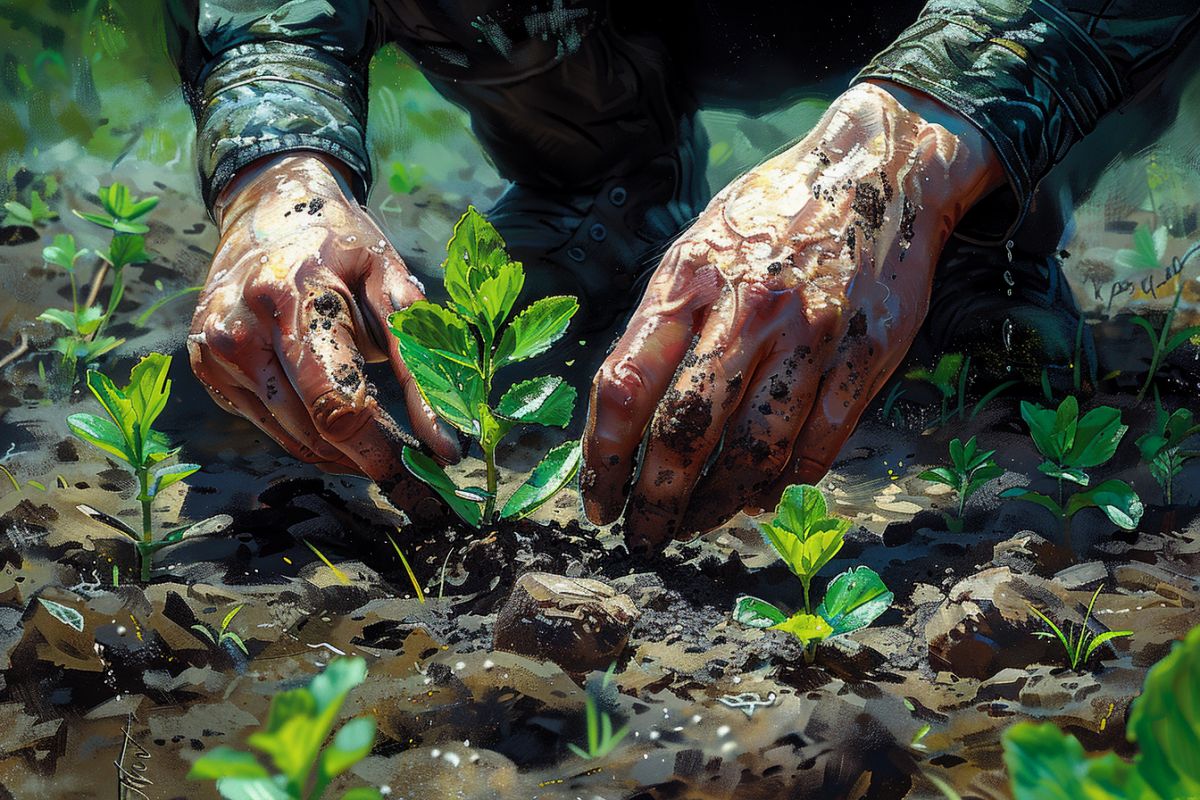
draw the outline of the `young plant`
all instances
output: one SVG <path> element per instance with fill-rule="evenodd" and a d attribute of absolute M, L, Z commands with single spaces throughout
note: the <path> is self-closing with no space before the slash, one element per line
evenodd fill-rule
<path fill-rule="evenodd" d="M 248 650 L 240 635 L 228 629 L 235 616 L 239 613 L 243 606 L 239 604 L 227 614 L 222 621 L 219 630 L 214 630 L 208 625 L 201 623 L 193 624 L 190 628 L 206 638 L 215 648 L 223 645 L 225 641 L 229 641 L 239 649 L 244 655 L 249 656 Z"/>
<path fill-rule="evenodd" d="M 1136 443 L 1152 475 L 1163 491 L 1165 504 L 1173 504 L 1173 489 L 1174 479 L 1182 470 L 1186 462 L 1200 455 L 1200 451 L 1184 449 L 1183 444 L 1190 438 L 1200 432 L 1200 424 L 1196 424 L 1191 410 L 1180 408 L 1168 414 L 1159 402 L 1154 426 L 1151 431 L 1138 438 Z"/>
<path fill-rule="evenodd" d="M 568 748 L 578 757 L 588 760 L 603 758 L 612 752 L 626 736 L 628 732 L 628 726 L 623 726 L 614 732 L 611 718 L 607 711 L 601 710 L 595 697 L 589 690 L 585 699 L 585 709 L 587 732 L 586 749 L 573 743 L 568 743 Z M 600 685 L 600 690 L 605 691 L 611 681 L 615 667 L 614 663 L 606 671 Z"/>
<path fill-rule="evenodd" d="M 972 436 L 965 445 L 957 437 L 949 443 L 950 466 L 932 468 L 921 473 L 918 478 L 950 487 L 958 496 L 956 517 L 945 515 L 948 528 L 955 532 L 961 532 L 963 525 L 963 515 L 966 502 L 983 485 L 1001 475 L 1003 471 L 992 458 L 996 450 L 979 451 L 976 438 Z"/>
<path fill-rule="evenodd" d="M 271 774 L 254 754 L 224 746 L 217 747 L 196 761 L 187 776 L 192 780 L 215 780 L 218 793 L 227 800 L 319 800 L 333 780 L 367 756 L 373 747 L 376 733 L 376 722 L 373 716 L 356 717 L 345 723 L 325 746 L 347 694 L 365 679 L 367 672 L 365 659 L 340 657 L 330 662 L 324 671 L 312 679 L 308 686 L 281 692 L 273 697 L 266 726 L 248 737 L 247 744 L 270 758 L 277 772 Z M 382 794 L 376 788 L 358 787 L 341 794 L 341 800 L 382 800 Z"/>
<path fill-rule="evenodd" d="M 55 237 L 53 244 L 43 249 L 43 258 L 48 263 L 62 268 L 69 276 L 72 303 L 72 310 L 48 309 L 38 316 L 38 320 L 53 323 L 64 328 L 68 334 L 55 339 L 52 349 L 61 354 L 60 370 L 70 376 L 70 387 L 74 385 L 77 362 L 82 358 L 85 364 L 119 346 L 124 340 L 109 336 L 98 335 L 104 315 L 99 307 L 81 304 L 79 296 L 76 269 L 76 262 L 89 251 L 77 249 L 74 236 L 62 234 Z"/>
<path fill-rule="evenodd" d="M 136 542 L 142 581 L 149 581 L 153 554 L 163 547 L 181 540 L 190 528 L 177 530 L 156 541 L 153 534 L 152 509 L 154 501 L 163 489 L 184 479 L 200 469 L 200 465 L 188 463 L 164 464 L 179 452 L 162 433 L 151 427 L 166 406 L 171 392 L 171 382 L 167 377 L 171 357 L 158 353 L 150 353 L 131 370 L 129 385 L 120 389 L 105 375 L 95 370 L 88 370 L 86 383 L 108 415 L 108 419 L 86 413 L 76 413 L 67 418 L 68 426 L 75 435 L 127 464 L 137 478 L 139 489 L 138 498 L 142 510 L 140 531 L 125 530 Z"/>
<path fill-rule="evenodd" d="M 824 601 L 813 611 L 810 600 L 811 581 L 842 547 L 849 520 L 829 515 L 825 499 L 819 490 L 809 485 L 796 485 L 786 488 L 771 522 L 761 524 L 763 536 L 801 582 L 803 591 L 803 608 L 790 616 L 769 602 L 750 596 L 741 596 L 735 601 L 734 620 L 751 627 L 782 630 L 795 636 L 804 647 L 806 662 L 811 663 L 815 657 L 816 646 L 824 640 L 846 634 L 868 625 L 889 608 L 894 598 L 877 573 L 865 566 L 853 568 L 836 576 L 828 585 Z"/>
<path fill-rule="evenodd" d="M 926 382 L 933 386 L 941 395 L 941 405 L 938 423 L 943 423 L 950 418 L 949 408 L 951 401 L 957 399 L 960 419 L 964 411 L 962 404 L 964 398 L 969 360 L 960 353 L 948 353 L 941 356 L 933 371 L 923 368 L 913 369 L 904 375 L 907 379 Z"/>
<path fill-rule="evenodd" d="M 1167 312 L 1160 329 L 1156 329 L 1151 321 L 1139 315 L 1131 318 L 1131 322 L 1143 330 L 1150 339 L 1152 353 L 1145 380 L 1136 397 L 1136 402 L 1140 404 L 1153 384 L 1158 371 L 1164 359 L 1185 343 L 1200 334 L 1200 325 L 1189 326 L 1172 333 L 1172 328 L 1180 303 L 1185 282 L 1181 271 L 1176 277 L 1178 285 L 1172 303 Z M 1195 250 L 1194 248 L 1189 251 L 1189 257 Z"/>
<path fill-rule="evenodd" d="M 390 326 L 399 340 L 399 349 L 425 400 L 438 416 L 479 442 L 486 468 L 486 487 L 458 487 L 432 458 L 406 447 L 402 457 L 409 470 L 433 488 L 462 519 L 474 527 L 491 523 L 495 517 L 498 483 L 496 449 L 503 439 L 517 424 L 538 424 L 565 428 L 570 422 L 576 397 L 574 388 L 558 377 L 548 376 L 522 381 L 505 391 L 495 406 L 490 405 L 494 378 L 500 369 L 543 353 L 566 332 L 569 321 L 579 308 L 576 298 L 557 296 L 540 299 L 509 319 L 525 280 L 522 265 L 510 258 L 496 229 L 471 206 L 457 224 L 448 246 L 444 281 L 450 300 L 445 306 L 422 300 L 390 316 Z M 578 441 L 569 441 L 550 450 L 524 483 L 512 493 L 498 514 L 503 520 L 527 516 L 551 498 L 577 474 L 581 455 Z"/>
<path fill-rule="evenodd" d="M 26 206 L 16 201 L 9 201 L 4 204 L 7 213 L 3 221 L 4 226 L 19 225 L 29 227 L 39 227 L 50 221 L 58 218 L 58 214 L 50 209 L 37 191 L 31 191 L 30 196 L 30 204 Z"/>
<path fill-rule="evenodd" d="M 1072 671 L 1079 671 L 1097 649 L 1113 639 L 1133 635 L 1132 631 L 1123 630 L 1117 631 L 1109 631 L 1096 635 L 1087 627 L 1094 605 L 1103 586 L 1096 589 L 1090 601 L 1081 624 L 1077 630 L 1072 626 L 1067 626 L 1066 633 L 1044 613 L 1031 605 L 1030 610 L 1049 627 L 1051 631 L 1040 631 L 1033 634 L 1038 637 L 1058 640 L 1064 648 L 1067 664 Z"/>
<path fill-rule="evenodd" d="M 147 262 L 151 256 L 145 251 L 143 234 L 150 230 L 142 219 L 158 205 L 159 197 L 135 198 L 124 184 L 116 182 L 109 186 L 100 188 L 98 194 L 104 213 L 83 212 L 73 208 L 73 213 L 82 219 L 113 231 L 108 249 L 97 253 L 105 262 L 113 274 L 113 282 L 106 307 L 98 329 L 100 333 L 106 328 L 123 296 L 124 290 L 123 270 L 127 265 Z M 102 274 L 97 280 L 103 280 Z"/>
<path fill-rule="evenodd" d="M 1196 697 L 1196 686 L 1200 684 L 1200 627 L 1196 627 L 1168 655 L 1148 670 L 1142 692 L 1132 703 L 1125 737 L 1140 750 L 1129 763 L 1111 751 L 1096 757 L 1088 757 L 1079 741 L 1072 735 L 1061 731 L 1052 723 L 1017 723 L 1002 734 L 1004 758 L 1015 800 L 1062 800 L 1066 798 L 1093 798 L 1097 800 L 1177 800 L 1200 797 L 1200 774 L 1196 761 L 1200 748 L 1200 704 Z"/>
<path fill-rule="evenodd" d="M 1111 522 L 1126 530 L 1135 529 L 1145 509 L 1134 488 L 1122 480 L 1110 479 L 1092 487 L 1088 470 L 1101 466 L 1112 458 L 1128 428 L 1121 423 L 1121 411 L 1112 407 L 1100 406 L 1089 411 L 1080 419 L 1077 399 L 1073 395 L 1065 398 L 1056 409 L 1048 409 L 1026 401 L 1021 402 L 1021 414 L 1029 428 L 1035 446 L 1045 460 L 1038 467 L 1039 472 L 1057 481 L 1057 499 L 1025 487 L 1014 487 L 1001 492 L 1000 497 L 1017 499 L 1047 508 L 1059 519 L 1065 545 L 1070 548 L 1070 521 L 1077 512 L 1090 507 L 1099 508 Z M 1063 491 L 1067 482 L 1086 488 L 1066 498 Z"/>

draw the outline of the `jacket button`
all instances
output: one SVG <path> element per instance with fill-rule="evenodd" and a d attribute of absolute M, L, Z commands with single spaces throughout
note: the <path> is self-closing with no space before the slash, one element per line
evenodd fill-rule
<path fill-rule="evenodd" d="M 601 223 L 594 223 L 589 230 L 590 237 L 595 241 L 599 242 L 605 240 L 607 233 L 607 228 Z"/>
<path fill-rule="evenodd" d="M 585 258 L 586 254 L 582 247 L 574 246 L 569 248 L 567 252 L 568 257 L 577 262 L 582 262 Z"/>
<path fill-rule="evenodd" d="M 622 206 L 626 202 L 627 194 L 625 188 L 618 186 L 611 189 L 609 196 L 610 202 L 615 206 Z"/>

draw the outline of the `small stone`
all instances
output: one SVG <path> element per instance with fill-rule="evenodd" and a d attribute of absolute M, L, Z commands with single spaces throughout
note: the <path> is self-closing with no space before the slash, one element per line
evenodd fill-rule
<path fill-rule="evenodd" d="M 581 673 L 605 668 L 617 658 L 626 645 L 631 628 L 640 615 L 632 600 L 603 582 L 539 572 L 529 572 L 518 579 L 510 596 L 497 615 L 494 637 L 494 648 L 542 660 L 552 661 L 568 672 Z"/>
<path fill-rule="evenodd" d="M 1008 539 L 997 543 L 993 549 L 992 565 L 999 567 L 1008 567 L 1015 573 L 1030 574 L 1048 576 L 1072 565 L 1073 557 L 1069 550 L 1046 539 L 1033 531 L 1025 530 Z"/>
<path fill-rule="evenodd" d="M 1029 680 L 1029 673 L 1025 670 L 1014 668 L 1005 668 L 981 684 L 977 693 L 977 699 L 982 701 L 995 700 L 1016 700 Z"/>
<path fill-rule="evenodd" d="M 1057 573 L 1053 578 L 1066 589 L 1073 590 L 1092 589 L 1108 580 L 1108 573 L 1102 562 L 1093 561 L 1072 566 Z"/>

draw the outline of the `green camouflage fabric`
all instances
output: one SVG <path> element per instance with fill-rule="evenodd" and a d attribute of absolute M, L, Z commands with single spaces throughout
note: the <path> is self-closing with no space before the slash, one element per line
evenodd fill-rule
<path fill-rule="evenodd" d="M 355 188 L 362 200 L 371 178 L 366 142 L 366 74 L 370 57 L 384 41 L 398 41 L 444 88 L 466 79 L 479 84 L 513 82 L 556 64 L 587 58 L 588 38 L 608 6 L 599 0 L 554 0 L 549 11 L 516 15 L 513 6 L 538 5 L 486 0 L 445 3 L 438 0 L 168 0 L 169 43 L 198 126 L 197 149 L 202 193 L 209 206 L 238 169 L 263 155 L 309 148 L 342 160 L 359 177 Z M 902 84 L 939 98 L 980 128 L 995 146 L 1011 184 L 1008 213 L 1015 227 L 1028 211 L 1040 180 L 1105 116 L 1152 83 L 1197 31 L 1200 7 L 1196 0 L 931 0 L 913 24 L 861 71 L 855 80 L 882 79 Z M 715 16 L 739 13 L 734 3 L 705 3 Z M 889 4 L 879 3 L 873 13 L 886 15 Z M 479 43 L 474 52 L 460 44 L 468 40 Z"/>

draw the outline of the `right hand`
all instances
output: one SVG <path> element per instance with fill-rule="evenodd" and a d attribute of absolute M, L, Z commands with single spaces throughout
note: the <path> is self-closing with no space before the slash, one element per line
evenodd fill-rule
<path fill-rule="evenodd" d="M 339 165 L 313 153 L 278 156 L 228 186 L 218 203 L 219 244 L 194 316 L 187 345 L 193 370 L 215 400 L 227 410 L 251 420 L 292 455 L 328 471 L 362 474 L 377 482 L 406 510 L 429 493 L 401 465 L 402 448 L 426 446 L 441 462 L 454 462 L 462 455 L 456 437 L 425 404 L 388 329 L 388 315 L 424 297 L 420 286 L 370 216 L 344 191 L 334 172 Z M 389 361 L 404 392 L 414 438 L 382 408 L 362 369 L 364 362 Z"/>

